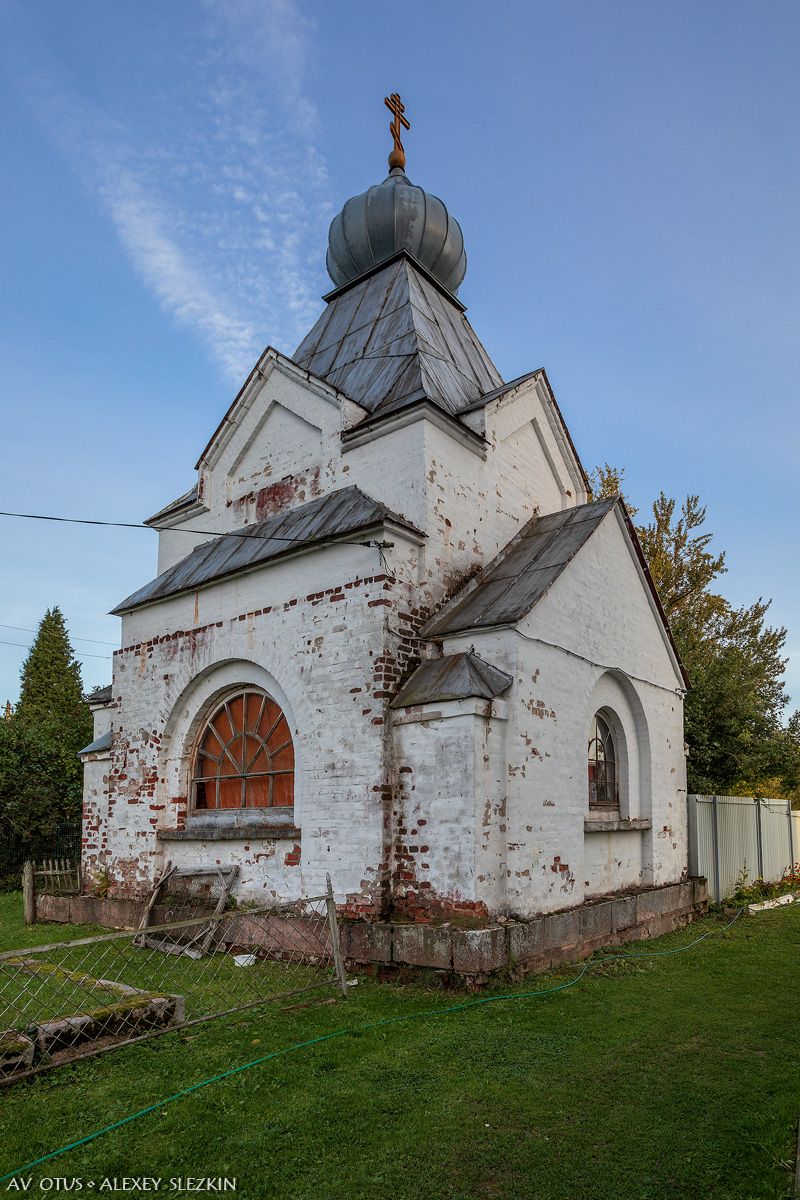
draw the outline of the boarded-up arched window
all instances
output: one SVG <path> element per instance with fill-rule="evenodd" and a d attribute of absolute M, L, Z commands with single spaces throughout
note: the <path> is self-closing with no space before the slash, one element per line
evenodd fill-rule
<path fill-rule="evenodd" d="M 199 810 L 280 807 L 292 806 L 294 802 L 294 751 L 289 727 L 284 713 L 274 700 L 261 691 L 247 690 L 225 699 L 216 710 L 203 731 L 196 754 L 193 772 L 194 807 Z"/>

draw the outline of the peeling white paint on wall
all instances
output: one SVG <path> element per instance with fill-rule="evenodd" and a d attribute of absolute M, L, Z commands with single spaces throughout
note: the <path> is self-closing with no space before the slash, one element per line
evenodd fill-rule
<path fill-rule="evenodd" d="M 580 905 L 587 897 L 685 877 L 687 845 L 681 678 L 665 631 L 617 509 L 612 510 L 531 612 L 513 627 L 474 630 L 436 643 L 420 637 L 421 624 L 534 516 L 586 503 L 584 480 L 543 375 L 538 373 L 459 421 L 417 410 L 406 419 L 349 443 L 342 435 L 367 418 L 364 410 L 271 349 L 267 351 L 199 460 L 197 498 L 159 518 L 159 572 L 175 564 L 208 536 L 238 529 L 353 485 L 403 517 L 424 535 L 378 528 L 338 543 L 299 548 L 296 554 L 126 612 L 122 622 L 122 648 L 114 657 L 113 700 L 95 711 L 97 733 L 112 728 L 112 749 L 85 761 L 84 864 L 86 878 L 107 870 L 113 896 L 143 895 L 167 859 L 185 868 L 238 864 L 240 898 L 291 898 L 320 891 L 329 872 L 341 900 L 355 913 L 373 917 L 393 908 L 419 919 L 447 913 L 531 915 Z M 294 809 L 196 813 L 190 799 L 194 752 L 205 721 L 219 698 L 247 685 L 262 689 L 282 707 L 290 724 L 296 763 Z M 390 700 L 421 658 L 470 650 L 514 678 L 503 697 L 441 699 L 415 709 L 391 709 Z M 608 711 L 619 759 L 620 806 L 614 818 L 588 811 L 587 743 L 594 712 Z"/>

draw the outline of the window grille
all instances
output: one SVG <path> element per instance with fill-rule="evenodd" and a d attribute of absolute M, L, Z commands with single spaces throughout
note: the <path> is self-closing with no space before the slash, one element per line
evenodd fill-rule
<path fill-rule="evenodd" d="M 293 806 L 294 800 L 294 753 L 291 735 L 285 714 L 273 699 L 262 691 L 248 690 L 224 699 L 203 730 L 195 758 L 193 780 L 194 808 L 200 811 Z"/>
<path fill-rule="evenodd" d="M 588 745 L 588 768 L 589 804 L 591 808 L 614 809 L 618 808 L 617 766 L 613 736 L 606 720 L 599 713 L 595 715 Z"/>

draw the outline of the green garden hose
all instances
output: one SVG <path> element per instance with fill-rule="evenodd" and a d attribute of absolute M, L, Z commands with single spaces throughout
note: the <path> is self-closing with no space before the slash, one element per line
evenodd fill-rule
<path fill-rule="evenodd" d="M 711 929 L 685 945 L 667 950 L 605 956 L 589 959 L 576 976 L 567 981 L 545 989 L 480 997 L 443 1008 L 405 1014 L 338 1030 L 278 1050 L 200 1081 L 140 1110 L 126 1116 L 17 1168 L 0 1177 L 1 1183 L 104 1136 L 193 1093 L 282 1056 L 351 1034 L 358 1034 L 409 1020 L 449 1015 L 488 1004 L 529 999 L 556 993 L 576 986 L 594 966 L 615 961 L 666 957 L 687 951 L 714 934 L 724 932 L 732 926 L 745 910 L 741 909 L 722 929 Z"/>

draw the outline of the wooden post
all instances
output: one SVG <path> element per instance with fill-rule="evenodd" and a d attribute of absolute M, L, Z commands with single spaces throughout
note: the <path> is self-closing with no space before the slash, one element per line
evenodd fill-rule
<path fill-rule="evenodd" d="M 326 904 L 333 951 L 334 963 L 337 977 L 342 996 L 346 998 L 348 994 L 346 974 L 342 957 L 335 904 L 330 875 L 326 874 L 327 892 Z"/>
<path fill-rule="evenodd" d="M 22 878 L 24 920 L 26 925 L 36 924 L 35 880 L 33 863 L 28 858 L 23 865 Z"/>

